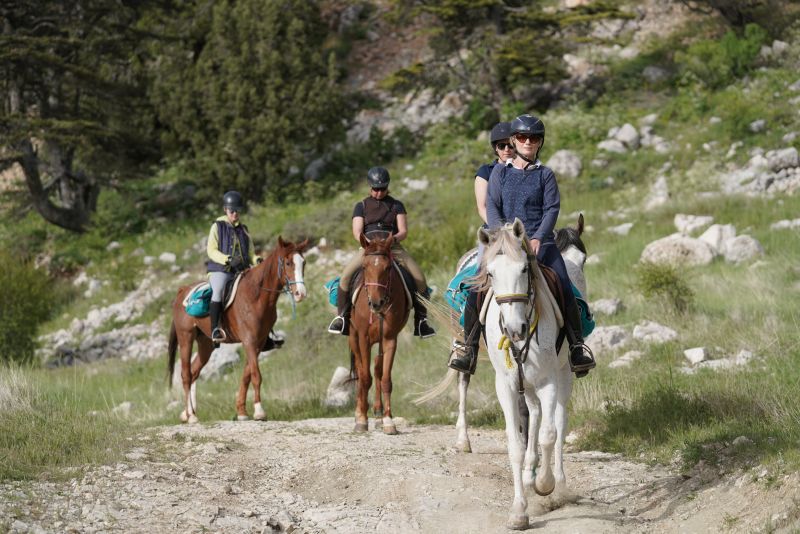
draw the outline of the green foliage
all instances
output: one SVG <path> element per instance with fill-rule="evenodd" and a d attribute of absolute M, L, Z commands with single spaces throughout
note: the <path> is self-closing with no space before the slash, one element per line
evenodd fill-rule
<path fill-rule="evenodd" d="M 160 120 L 168 127 L 164 137 L 174 157 L 185 157 L 204 197 L 216 199 L 224 189 L 239 189 L 250 201 L 265 198 L 284 199 L 289 186 L 304 183 L 303 168 L 296 168 L 298 162 L 311 161 L 341 139 L 343 134 L 342 120 L 349 113 L 337 80 L 338 72 L 333 54 L 325 57 L 322 51 L 325 35 L 317 4 L 296 0 L 245 0 L 191 4 L 175 21 L 165 21 L 175 32 L 187 34 L 185 39 L 161 45 L 154 52 L 162 59 L 153 66 L 153 98 Z"/>
<path fill-rule="evenodd" d="M 59 303 L 58 291 L 53 290 L 55 283 L 46 273 L 33 267 L 31 263 L 5 250 L 0 250 L 0 285 L 3 289 L 3 304 L 0 309 L 0 362 L 16 362 L 27 363 L 32 361 L 34 353 L 36 336 L 39 325 L 49 318 Z"/>
<path fill-rule="evenodd" d="M 736 78 L 743 76 L 748 70 L 757 56 L 761 46 L 767 40 L 767 34 L 765 30 L 756 24 L 748 24 L 745 28 L 743 37 L 739 37 L 732 31 L 728 31 L 720 40 L 702 40 L 694 43 L 684 52 L 679 51 L 675 53 L 675 61 L 679 68 L 684 83 L 690 85 L 697 84 L 711 88 L 720 88 L 729 84 Z"/>
<path fill-rule="evenodd" d="M 379 87 L 396 95 L 403 94 L 420 85 L 424 72 L 424 65 L 418 62 L 410 66 L 399 69 L 385 78 L 379 83 Z"/>
<path fill-rule="evenodd" d="M 674 266 L 654 263 L 642 263 L 636 267 L 637 281 L 637 287 L 645 297 L 651 298 L 655 297 L 663 299 L 678 313 L 684 313 L 693 305 L 694 294 L 680 272 Z"/>

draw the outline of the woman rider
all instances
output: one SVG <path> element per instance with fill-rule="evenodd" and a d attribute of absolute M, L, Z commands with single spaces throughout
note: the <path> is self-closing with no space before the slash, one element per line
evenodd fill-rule
<path fill-rule="evenodd" d="M 580 318 L 577 304 L 570 288 L 570 282 L 563 259 L 555 243 L 554 230 L 560 209 L 560 196 L 555 175 L 551 169 L 543 165 L 537 157 L 546 137 L 544 123 L 536 117 L 526 114 L 518 117 L 511 122 L 511 133 L 517 156 L 509 167 L 495 166 L 490 177 L 486 206 L 489 228 L 495 228 L 518 217 L 525 225 L 531 251 L 539 262 L 553 269 L 559 277 L 565 300 L 565 330 L 570 349 L 570 366 L 579 378 L 596 365 L 591 352 L 582 339 Z M 470 294 L 465 310 L 465 334 L 464 345 L 456 347 L 450 366 L 462 372 L 474 372 L 474 360 L 477 356 L 480 329 L 473 326 L 477 322 L 476 295 Z"/>
<path fill-rule="evenodd" d="M 415 319 L 414 335 L 425 338 L 435 335 L 435 330 L 427 323 L 427 309 L 418 299 L 416 293 L 427 294 L 427 282 L 419 266 L 399 243 L 407 237 L 407 214 L 403 203 L 388 194 L 390 178 L 388 170 L 382 167 L 373 167 L 368 171 L 367 180 L 370 187 L 370 195 L 355 205 L 352 217 L 352 234 L 358 242 L 363 231 L 367 238 L 380 237 L 387 237 L 389 233 L 394 234 L 394 243 L 392 247 L 392 257 L 409 272 L 415 281 L 417 291 L 412 291 L 414 303 Z M 329 325 L 328 333 L 349 335 L 349 317 L 351 305 L 350 284 L 352 277 L 362 264 L 363 249 L 359 248 L 358 252 L 344 270 L 340 278 L 337 296 L 337 315 Z"/>
<path fill-rule="evenodd" d="M 241 223 L 239 216 L 243 208 L 243 200 L 241 194 L 236 191 L 227 191 L 223 197 L 223 206 L 225 214 L 216 219 L 210 229 L 207 247 L 208 262 L 207 267 L 212 294 L 209 310 L 212 330 L 212 341 L 218 343 L 225 340 L 226 334 L 220 326 L 220 320 L 223 308 L 222 298 L 226 283 L 239 272 L 256 265 L 254 247 L 246 226 Z"/>
<path fill-rule="evenodd" d="M 509 122 L 500 122 L 492 128 L 490 135 L 490 142 L 493 152 L 496 156 L 495 161 L 483 165 L 477 170 L 474 183 L 474 190 L 476 203 L 478 212 L 484 224 L 488 223 L 486 211 L 486 202 L 489 178 L 494 167 L 499 163 L 504 165 L 514 159 L 515 153 L 514 148 L 510 141 L 511 131 Z"/>

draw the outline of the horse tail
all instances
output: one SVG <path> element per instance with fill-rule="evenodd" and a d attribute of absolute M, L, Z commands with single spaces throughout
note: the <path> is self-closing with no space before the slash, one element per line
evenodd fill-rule
<path fill-rule="evenodd" d="M 173 380 L 174 367 L 176 358 L 176 354 L 178 342 L 176 328 L 174 320 L 173 319 L 170 329 L 168 347 L 168 376 L 169 378 L 168 387 L 171 387 Z"/>
<path fill-rule="evenodd" d="M 420 405 L 436 398 L 449 389 L 459 372 L 449 367 L 447 372 L 440 382 L 411 402 L 416 405 Z"/>

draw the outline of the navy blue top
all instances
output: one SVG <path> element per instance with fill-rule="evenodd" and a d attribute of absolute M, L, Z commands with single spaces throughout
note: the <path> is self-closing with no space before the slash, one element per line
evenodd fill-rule
<path fill-rule="evenodd" d="M 542 243 L 554 243 L 554 230 L 560 209 L 560 196 L 555 175 L 551 169 L 537 162 L 537 165 L 528 165 L 525 170 L 495 164 L 489 180 L 487 200 L 486 204 L 488 224 L 490 228 L 496 228 L 507 222 L 513 222 L 515 217 L 522 221 L 529 239 L 537 239 Z"/>
<path fill-rule="evenodd" d="M 482 178 L 488 182 L 490 178 L 491 173 L 494 167 L 497 165 L 498 161 L 496 158 L 493 162 L 486 164 L 480 166 L 476 173 L 476 177 Z"/>

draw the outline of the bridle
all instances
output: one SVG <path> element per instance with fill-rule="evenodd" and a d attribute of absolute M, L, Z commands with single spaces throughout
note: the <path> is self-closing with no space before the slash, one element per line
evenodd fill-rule
<path fill-rule="evenodd" d="M 301 284 L 305 285 L 304 280 L 293 280 L 289 278 L 288 270 L 285 267 L 284 255 L 279 256 L 277 261 L 278 265 L 278 271 L 277 275 L 278 285 L 276 288 L 269 288 L 262 286 L 266 277 L 265 275 L 262 279 L 261 291 L 270 292 L 281 292 L 286 293 L 290 297 L 292 305 L 292 318 L 296 319 L 296 302 L 293 295 L 292 296 L 291 286 Z M 292 250 L 292 254 L 297 253 L 303 255 L 296 250 Z M 267 269 L 271 271 L 271 266 Z M 303 265 L 303 270 L 305 266 Z"/>
<path fill-rule="evenodd" d="M 378 287 L 384 289 L 385 291 L 386 304 L 388 304 L 384 310 L 384 311 L 378 314 L 382 317 L 384 312 L 390 308 L 393 304 L 391 298 L 390 287 L 392 280 L 393 269 L 392 266 L 392 258 L 391 251 L 386 252 L 384 251 L 376 251 L 372 252 L 365 252 L 363 257 L 372 256 L 381 256 L 387 258 L 389 264 L 388 271 L 389 269 L 387 284 L 383 284 L 379 282 L 366 282 L 366 275 L 364 275 L 364 280 L 363 285 L 366 287 Z M 372 310 L 370 306 L 370 323 L 372 318 Z M 369 299 L 369 294 L 367 294 L 367 298 Z"/>

